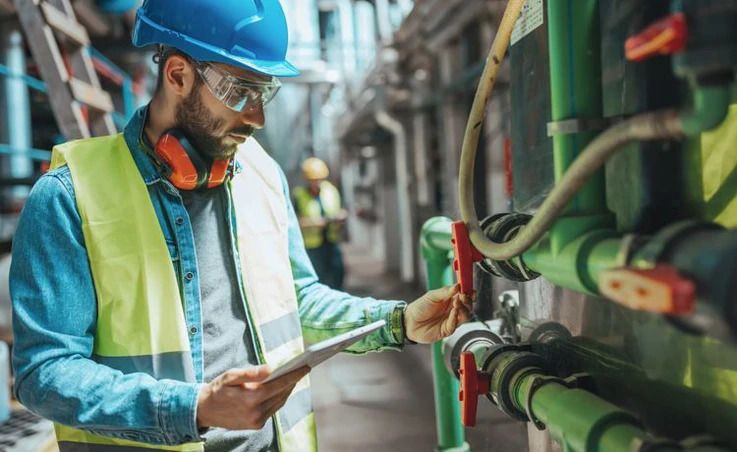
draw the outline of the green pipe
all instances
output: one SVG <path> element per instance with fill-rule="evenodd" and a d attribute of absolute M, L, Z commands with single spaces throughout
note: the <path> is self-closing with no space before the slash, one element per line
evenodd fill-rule
<path fill-rule="evenodd" d="M 462 452 L 470 451 L 470 446 L 466 443 L 460 415 L 460 405 L 458 400 L 459 386 L 458 380 L 447 371 L 444 363 L 442 349 L 442 342 L 438 341 L 432 345 L 432 353 L 435 411 L 438 442 L 437 451 Z M 453 283 L 450 255 L 451 249 L 451 219 L 443 217 L 438 217 L 428 220 L 423 227 L 420 238 L 422 254 L 427 270 L 428 290 L 436 289 Z"/>
<path fill-rule="evenodd" d="M 552 121 L 576 119 L 583 120 L 601 119 L 603 112 L 601 86 L 599 11 L 598 0 L 550 0 L 548 4 L 551 105 Z M 617 252 L 611 253 L 612 242 L 601 245 L 599 241 L 611 238 L 615 220 L 606 207 L 606 189 L 603 169 L 600 169 L 581 189 L 571 201 L 560 218 L 552 226 L 548 237 L 524 255 L 524 262 L 532 269 L 558 285 L 590 293 L 599 292 L 593 275 L 614 262 Z M 596 135 L 596 131 L 583 131 L 578 133 L 558 134 L 553 137 L 554 171 L 556 183 L 560 181 L 572 163 Z M 595 270 L 589 267 L 589 254 L 595 258 Z"/>
<path fill-rule="evenodd" d="M 602 115 L 601 70 L 599 16 L 598 0 L 549 0 L 548 5 L 551 103 L 552 122 L 572 119 L 593 120 L 600 119 Z M 560 180 L 576 157 L 596 135 L 595 131 L 584 132 L 579 133 L 554 135 L 553 140 L 555 182 Z M 599 171 L 580 191 L 571 202 L 566 213 L 572 215 L 586 215 L 606 213 L 606 197 L 604 175 L 603 171 Z"/>
<path fill-rule="evenodd" d="M 532 412 L 536 419 L 543 423 L 553 438 L 563 446 L 563 450 L 579 452 L 606 451 L 623 451 L 632 450 L 647 434 L 635 417 L 629 413 L 587 391 L 580 389 L 571 389 L 556 381 L 550 381 L 542 385 L 533 393 L 531 403 Z M 518 373 L 509 387 L 513 401 L 517 409 L 525 412 L 529 395 L 535 381 L 547 377 L 538 369 L 527 369 Z M 495 390 L 505 388 L 491 388 Z"/>
<path fill-rule="evenodd" d="M 728 112 L 731 98 L 729 85 L 717 85 L 715 86 L 694 86 L 692 90 L 692 109 L 681 114 L 681 119 L 683 126 L 684 133 L 689 136 L 694 136 L 706 131 L 713 129 L 722 123 L 726 117 Z"/>
<path fill-rule="evenodd" d="M 544 240 L 536 247 L 524 254 L 523 259 L 526 265 L 531 269 L 541 274 L 550 281 L 558 285 L 575 290 L 598 295 L 598 278 L 602 271 L 625 265 L 621 260 L 620 251 L 622 247 L 622 240 L 616 237 L 615 231 L 604 229 L 598 229 L 594 227 L 592 232 L 585 233 L 569 243 L 557 254 L 552 253 L 549 241 Z"/>

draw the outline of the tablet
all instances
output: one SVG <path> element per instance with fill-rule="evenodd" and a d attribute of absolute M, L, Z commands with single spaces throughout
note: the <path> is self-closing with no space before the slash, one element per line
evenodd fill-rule
<path fill-rule="evenodd" d="M 378 330 L 386 325 L 386 320 L 380 320 L 355 329 L 318 343 L 308 346 L 303 353 L 286 362 L 272 372 L 262 383 L 266 383 L 305 366 L 312 368 L 352 345 L 373 332 Z"/>

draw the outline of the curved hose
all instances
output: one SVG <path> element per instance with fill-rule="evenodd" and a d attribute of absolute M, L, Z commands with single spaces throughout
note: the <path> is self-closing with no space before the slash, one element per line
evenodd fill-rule
<path fill-rule="evenodd" d="M 668 110 L 637 115 L 610 128 L 598 136 L 584 149 L 546 199 L 532 219 L 510 242 L 498 243 L 488 239 L 481 230 L 475 208 L 473 192 L 474 180 L 473 171 L 478 143 L 486 106 L 491 95 L 495 79 L 507 50 L 514 25 L 525 0 L 510 0 L 507 6 L 498 31 L 489 54 L 474 100 L 464 138 L 460 163 L 459 186 L 461 216 L 468 229 L 471 242 L 484 255 L 493 260 L 506 260 L 520 255 L 531 248 L 547 231 L 576 193 L 599 168 L 617 151 L 629 142 L 683 137 L 683 124 L 677 110 Z"/>
<path fill-rule="evenodd" d="M 682 137 L 683 131 L 679 113 L 676 109 L 642 114 L 628 119 L 610 128 L 593 140 L 570 166 L 560 181 L 556 185 L 528 224 L 522 228 L 517 236 L 509 242 L 496 243 L 486 238 L 478 225 L 472 199 L 466 201 L 471 201 L 472 217 L 468 220 L 464 218 L 468 225 L 470 238 L 472 242 L 482 254 L 494 260 L 506 260 L 520 255 L 532 247 L 549 229 L 568 203 L 595 172 L 615 153 L 631 142 Z"/>

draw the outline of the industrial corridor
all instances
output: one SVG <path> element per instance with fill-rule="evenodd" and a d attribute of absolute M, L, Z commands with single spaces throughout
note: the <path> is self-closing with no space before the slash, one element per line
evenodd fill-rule
<path fill-rule="evenodd" d="M 432 367 L 430 348 L 424 345 L 413 345 L 401 353 L 373 353 L 367 356 L 340 355 L 316 368 L 312 373 L 314 381 L 314 405 L 317 422 L 321 427 L 318 431 L 318 443 L 322 451 L 372 452 L 384 450 L 389 443 L 396 452 L 431 451 L 436 445 L 435 435 L 428 435 L 428 425 L 434 425 L 435 419 L 433 404 Z M 363 247 L 346 246 L 347 277 L 346 287 L 351 293 L 376 296 L 388 299 L 409 299 L 416 295 L 417 290 L 384 272 L 381 264 Z M 469 440 L 475 445 L 474 450 L 490 452 L 523 452 L 527 450 L 526 432 L 523 424 L 515 422 L 488 405 L 480 407 L 479 419 L 487 428 L 469 432 Z"/>
<path fill-rule="evenodd" d="M 724 452 L 737 450 L 737 0 L 0 0 L 0 452 L 418 452 Z"/>

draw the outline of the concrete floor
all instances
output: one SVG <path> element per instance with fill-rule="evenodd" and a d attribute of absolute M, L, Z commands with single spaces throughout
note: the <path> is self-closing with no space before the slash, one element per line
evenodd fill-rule
<path fill-rule="evenodd" d="M 312 373 L 314 402 L 318 426 L 318 441 L 321 452 L 432 451 L 436 445 L 432 376 L 429 346 L 413 345 L 400 352 L 373 353 L 361 356 L 340 355 L 317 367 Z M 514 452 L 528 450 L 526 428 L 524 424 L 511 421 L 488 402 L 482 401 L 479 406 L 477 427 L 466 430 L 467 439 L 473 451 Z M 411 300 L 421 295 L 422 291 L 404 286 L 392 277 L 382 274 L 380 263 L 373 261 L 360 248 L 346 247 L 344 251 L 348 267 L 347 291 L 357 295 L 368 295 L 380 298 Z"/>

